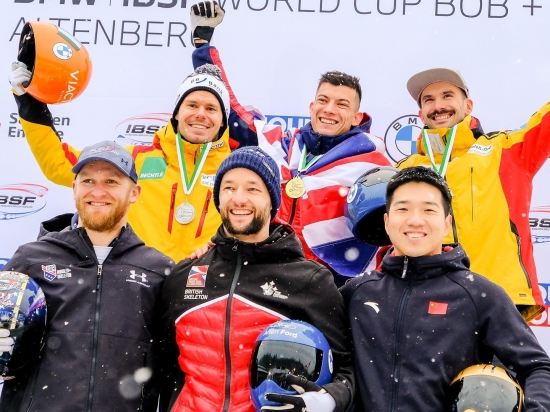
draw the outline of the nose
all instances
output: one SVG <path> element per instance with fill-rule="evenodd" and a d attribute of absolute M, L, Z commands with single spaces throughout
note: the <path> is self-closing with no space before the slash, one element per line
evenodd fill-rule
<path fill-rule="evenodd" d="M 206 113 L 206 111 L 205 107 L 201 105 L 202 106 L 199 106 L 196 112 L 196 116 L 199 117 L 204 118 Z"/>
<path fill-rule="evenodd" d="M 247 193 L 244 189 L 240 188 L 236 188 L 232 193 L 232 197 L 231 198 L 233 202 L 237 205 L 243 205 L 247 202 L 248 198 L 247 197 Z"/>
<path fill-rule="evenodd" d="M 325 113 L 335 113 L 336 102 L 332 100 L 330 100 L 323 108 Z"/>
<path fill-rule="evenodd" d="M 412 210 L 407 220 L 407 224 L 410 226 L 415 227 L 423 226 L 425 222 L 419 210 Z"/>

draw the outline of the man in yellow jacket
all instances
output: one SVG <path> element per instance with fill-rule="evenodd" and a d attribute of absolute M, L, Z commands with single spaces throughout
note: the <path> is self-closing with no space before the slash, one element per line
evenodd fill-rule
<path fill-rule="evenodd" d="M 222 80 L 220 68 L 211 64 L 204 64 L 184 80 L 178 91 L 172 120 L 156 133 L 151 146 L 139 145 L 125 147 L 132 153 L 142 189 L 140 200 L 130 207 L 129 221 L 137 235 L 149 246 L 154 247 L 178 262 L 209 241 L 221 224 L 221 219 L 213 203 L 212 194 L 215 174 L 219 165 L 231 153 L 230 142 L 235 148 L 239 144 L 229 138 L 228 120 L 230 116 L 230 104 L 244 111 Z M 81 152 L 67 143 L 62 143 L 57 135 L 48 106 L 29 95 L 21 85 L 30 79 L 31 73 L 23 62 L 15 62 L 9 77 L 17 104 L 21 123 L 29 146 L 45 176 L 54 183 L 71 187 L 74 177 L 71 170 Z M 193 25 L 202 30 L 203 17 L 192 15 Z M 217 19 L 210 19 L 207 24 L 216 25 L 221 23 L 222 15 Z"/>
<path fill-rule="evenodd" d="M 505 289 L 526 321 L 535 318 L 543 309 L 543 303 L 537 280 L 528 218 L 532 191 L 532 179 L 550 155 L 550 103 L 546 104 L 535 113 L 523 127 L 513 131 L 502 131 L 484 134 L 478 119 L 472 116 L 473 104 L 465 81 L 457 71 L 444 68 L 435 68 L 418 73 L 410 78 L 407 85 L 408 91 L 420 107 L 419 114 L 425 125 L 417 142 L 417 152 L 396 164 L 399 169 L 420 165 L 431 167 L 446 178 L 453 193 L 452 211 L 453 221 L 452 230 L 443 243 L 461 243 L 471 260 L 471 270 L 485 276 Z"/>

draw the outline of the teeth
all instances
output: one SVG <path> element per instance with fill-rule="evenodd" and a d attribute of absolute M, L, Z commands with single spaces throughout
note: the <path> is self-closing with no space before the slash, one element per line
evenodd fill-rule
<path fill-rule="evenodd" d="M 94 206 L 103 206 L 108 204 L 106 203 L 94 202 L 90 202 L 91 205 Z"/>
<path fill-rule="evenodd" d="M 251 211 L 243 210 L 232 210 L 231 212 L 236 215 L 248 215 L 252 213 Z"/>
<path fill-rule="evenodd" d="M 207 127 L 203 125 L 192 125 L 193 128 L 204 129 L 208 128 Z"/>
<path fill-rule="evenodd" d="M 434 116 L 434 119 L 437 120 L 445 120 L 451 117 L 449 114 L 445 114 L 441 115 L 438 115 Z"/>
<path fill-rule="evenodd" d="M 413 238 L 419 238 L 424 236 L 424 234 L 420 233 L 407 233 L 407 236 Z"/>
<path fill-rule="evenodd" d="M 333 125 L 336 124 L 336 121 L 322 118 L 320 118 L 320 120 L 322 123 L 329 124 Z"/>

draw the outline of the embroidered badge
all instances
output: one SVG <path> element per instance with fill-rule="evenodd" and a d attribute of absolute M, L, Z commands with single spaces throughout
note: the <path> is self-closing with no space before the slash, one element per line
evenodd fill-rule
<path fill-rule="evenodd" d="M 192 266 L 189 273 L 187 281 L 186 287 L 195 288 L 201 288 L 205 287 L 206 278 L 209 265 L 205 265 L 201 266 Z"/>

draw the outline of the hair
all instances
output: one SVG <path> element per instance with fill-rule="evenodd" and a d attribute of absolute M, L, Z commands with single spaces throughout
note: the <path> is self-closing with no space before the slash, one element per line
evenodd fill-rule
<path fill-rule="evenodd" d="M 359 78 L 342 72 L 336 71 L 330 71 L 322 74 L 318 84 L 317 91 L 323 83 L 328 83 L 337 86 L 346 86 L 351 88 L 356 91 L 359 98 L 359 103 L 361 102 L 362 96 L 362 92 Z"/>
<path fill-rule="evenodd" d="M 413 182 L 426 183 L 438 189 L 442 195 L 443 207 L 445 215 L 446 216 L 450 215 L 452 197 L 452 193 L 445 179 L 431 168 L 420 166 L 406 168 L 395 174 L 389 182 L 386 188 L 386 212 L 389 212 L 395 190 L 405 184 Z"/>

